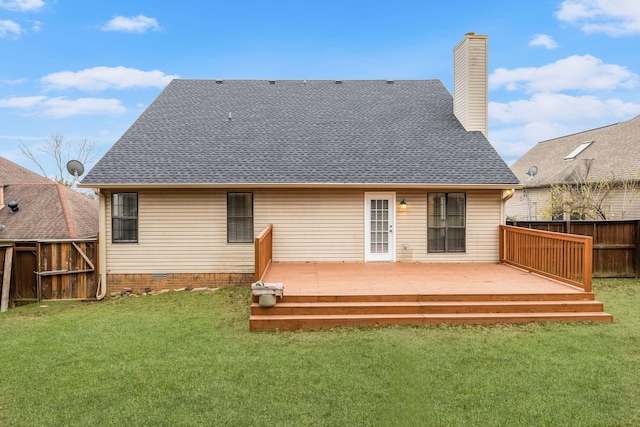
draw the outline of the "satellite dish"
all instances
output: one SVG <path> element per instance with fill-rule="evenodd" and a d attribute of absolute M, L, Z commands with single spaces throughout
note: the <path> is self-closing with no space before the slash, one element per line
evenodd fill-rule
<path fill-rule="evenodd" d="M 67 166 L 67 171 L 77 179 L 80 176 L 84 174 L 84 168 L 83 164 L 79 161 L 75 160 L 71 160 L 67 163 L 66 168 Z"/>
<path fill-rule="evenodd" d="M 532 179 L 537 173 L 538 172 L 538 168 L 535 166 L 531 166 L 527 172 L 525 174 L 529 176 L 528 180 Z"/>

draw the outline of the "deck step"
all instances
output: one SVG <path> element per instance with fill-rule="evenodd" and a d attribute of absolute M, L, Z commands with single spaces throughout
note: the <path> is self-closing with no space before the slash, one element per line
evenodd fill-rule
<path fill-rule="evenodd" d="M 263 308 L 256 303 L 252 304 L 251 313 L 257 315 L 338 315 L 365 314 L 428 314 L 451 313 L 524 313 L 547 312 L 603 312 L 603 304 L 597 301 L 588 301 L 578 300 L 576 301 L 455 301 L 429 302 L 415 301 L 403 302 L 391 301 L 377 302 L 310 302 L 302 303 L 281 302 L 270 308 Z"/>
<path fill-rule="evenodd" d="M 420 325 L 445 324 L 487 324 L 510 323 L 555 322 L 589 321 L 594 322 L 611 322 L 613 319 L 611 315 L 603 312 L 551 312 L 547 313 L 459 313 L 451 314 L 447 313 L 433 314 L 370 314 L 348 315 L 299 315 L 295 316 L 279 315 L 252 315 L 250 319 L 250 327 L 251 331 L 272 330 L 321 329 L 342 326 Z"/>
<path fill-rule="evenodd" d="M 293 295 L 285 294 L 284 298 L 279 298 L 278 302 L 286 303 L 337 302 L 405 302 L 418 301 L 429 302 L 444 301 L 442 302 L 469 301 L 559 301 L 594 300 L 595 296 L 593 292 L 569 292 L 567 293 L 544 293 L 528 294 L 524 293 L 502 294 L 430 294 L 426 295 L 414 294 L 392 294 L 370 295 Z M 254 302 L 257 302 L 257 298 L 254 298 Z"/>

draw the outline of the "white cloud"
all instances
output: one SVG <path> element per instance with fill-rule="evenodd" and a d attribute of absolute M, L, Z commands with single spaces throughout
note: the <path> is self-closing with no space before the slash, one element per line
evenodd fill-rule
<path fill-rule="evenodd" d="M 42 23 L 39 21 L 30 21 L 32 24 L 32 28 L 30 29 L 34 32 L 38 32 L 40 31 L 42 27 Z"/>
<path fill-rule="evenodd" d="M 566 90 L 584 90 L 591 91 L 624 88 L 628 89 L 636 87 L 640 81 L 640 77 L 636 74 L 631 72 L 625 67 L 613 64 L 605 64 L 601 60 L 590 55 L 578 56 L 574 55 L 540 67 L 531 67 L 511 69 L 497 68 L 489 77 L 489 84 L 492 89 L 504 87 L 508 90 L 523 90 L 527 92 L 554 92 Z"/>
<path fill-rule="evenodd" d="M 141 14 L 140 15 L 133 17 L 116 16 L 100 28 L 104 31 L 124 32 L 133 33 L 143 33 L 149 31 L 158 31 L 160 28 L 156 19 L 147 17 Z"/>
<path fill-rule="evenodd" d="M 625 102 L 619 99 L 613 99 L 603 100 L 594 96 L 573 96 L 562 94 L 539 93 L 526 100 L 519 100 L 506 103 L 489 102 L 489 116 L 493 120 L 505 123 L 554 123 L 572 126 L 582 123 L 604 122 L 614 122 L 628 118 L 634 115 L 640 114 L 640 104 Z M 588 124 L 586 128 L 594 128 Z"/>
<path fill-rule="evenodd" d="M 44 96 L 34 96 L 30 97 L 15 97 L 0 99 L 0 108 L 15 108 L 25 110 L 28 115 L 38 115 L 56 118 L 63 118 L 84 115 L 113 115 L 120 114 L 126 111 L 120 100 L 115 99 L 95 98 L 88 98 L 68 99 L 64 97 L 57 97 L 51 98 Z"/>
<path fill-rule="evenodd" d="M 31 108 L 46 100 L 48 98 L 45 96 L 32 96 L 30 97 L 15 97 L 0 99 L 0 107 L 11 108 L 21 108 L 26 109 Z"/>
<path fill-rule="evenodd" d="M 0 38 L 9 37 L 18 38 L 22 32 L 22 27 L 17 23 L 13 21 L 9 20 L 0 20 Z"/>
<path fill-rule="evenodd" d="M 0 81 L 2 84 L 11 85 L 16 85 L 21 84 L 27 81 L 27 79 L 25 78 L 18 78 L 20 79 L 8 80 L 4 80 Z"/>
<path fill-rule="evenodd" d="M 551 36 L 543 34 L 538 34 L 529 42 L 529 46 L 541 46 L 547 49 L 554 49 L 559 47 L 558 43 L 554 40 Z"/>
<path fill-rule="evenodd" d="M 97 67 L 76 72 L 68 71 L 53 73 L 43 77 L 40 81 L 50 89 L 68 89 L 73 88 L 83 90 L 97 91 L 111 89 L 121 89 L 139 87 L 164 87 L 173 79 L 179 77 L 176 75 L 169 75 L 157 70 L 149 71 L 145 71 L 119 66 L 117 67 Z"/>
<path fill-rule="evenodd" d="M 505 103 L 489 102 L 490 141 L 506 162 L 511 164 L 523 155 L 534 145 L 539 142 L 582 131 L 623 121 L 640 114 L 640 104 L 629 103 L 618 99 L 611 99 L 603 100 L 593 96 L 572 96 L 561 94 L 546 94 L 542 93 L 533 95 L 530 99 L 521 100 Z"/>
<path fill-rule="evenodd" d="M 586 33 L 604 33 L 611 36 L 619 36 L 640 34 L 640 8 L 637 0 L 564 0 L 556 15 L 559 20 L 565 22 L 578 26 Z"/>
<path fill-rule="evenodd" d="M 0 7 L 8 10 L 17 11 L 36 11 L 43 7 L 45 4 L 43 0 L 10 0 L 6 1 L 0 0 Z"/>

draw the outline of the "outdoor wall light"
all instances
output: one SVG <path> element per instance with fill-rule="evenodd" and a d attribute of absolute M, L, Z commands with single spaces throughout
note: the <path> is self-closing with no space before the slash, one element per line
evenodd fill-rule
<path fill-rule="evenodd" d="M 400 203 L 400 207 L 403 209 L 406 209 L 408 204 L 407 203 L 405 199 L 403 198 Z"/>

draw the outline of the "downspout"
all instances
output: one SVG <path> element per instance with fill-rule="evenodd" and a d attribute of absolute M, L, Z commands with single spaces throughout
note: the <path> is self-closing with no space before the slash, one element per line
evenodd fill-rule
<path fill-rule="evenodd" d="M 98 245 L 98 284 L 96 296 L 96 300 L 103 300 L 107 292 L 106 267 L 106 199 L 104 193 L 99 189 L 95 190 L 95 192 L 99 198 L 99 222 Z"/>

